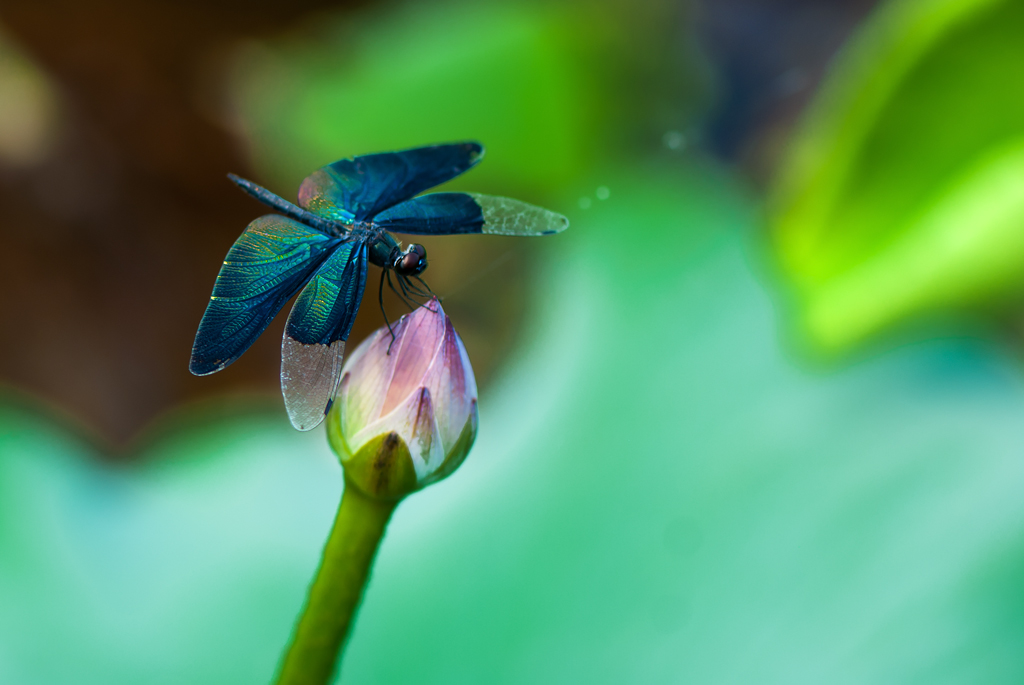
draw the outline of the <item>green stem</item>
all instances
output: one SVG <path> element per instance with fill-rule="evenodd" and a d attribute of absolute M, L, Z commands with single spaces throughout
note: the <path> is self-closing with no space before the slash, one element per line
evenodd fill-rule
<path fill-rule="evenodd" d="M 362 493 L 357 487 L 346 482 L 335 523 L 325 547 L 319 570 L 310 588 L 307 602 L 279 671 L 276 685 L 327 685 L 334 674 L 340 653 L 368 578 L 371 566 L 388 521 L 398 502 L 375 500 Z"/>

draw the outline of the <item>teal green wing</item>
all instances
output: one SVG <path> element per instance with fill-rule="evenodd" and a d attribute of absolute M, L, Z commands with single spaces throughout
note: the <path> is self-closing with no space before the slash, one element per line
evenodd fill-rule
<path fill-rule="evenodd" d="M 475 233 L 523 236 L 549 235 L 563 231 L 568 227 L 568 220 L 562 215 L 515 199 L 471 193 L 433 193 L 411 199 L 389 208 L 374 217 L 374 223 L 391 232 L 420 235 L 443 235 Z"/>
<path fill-rule="evenodd" d="M 368 249 L 364 242 L 347 242 L 340 245 L 321 265 L 297 298 L 288 319 L 282 343 L 281 384 L 286 407 L 292 424 L 299 430 L 309 430 L 319 425 L 330 408 L 340 379 L 345 345 L 361 302 L 367 277 Z"/>
<path fill-rule="evenodd" d="M 345 221 L 366 221 L 383 210 L 453 178 L 475 165 L 483 157 L 483 147 L 474 141 L 409 149 L 400 151 L 364 155 L 340 160 L 323 167 L 305 179 L 300 187 L 298 201 L 301 208 L 331 219 Z"/>
<path fill-rule="evenodd" d="M 194 343 L 189 369 L 195 375 L 208 375 L 221 370 L 241 356 L 261 334 L 284 305 L 310 278 L 341 240 L 326 235 L 295 221 L 276 215 L 266 215 L 253 221 L 231 247 L 216 280 L 212 296 L 201 321 Z"/>

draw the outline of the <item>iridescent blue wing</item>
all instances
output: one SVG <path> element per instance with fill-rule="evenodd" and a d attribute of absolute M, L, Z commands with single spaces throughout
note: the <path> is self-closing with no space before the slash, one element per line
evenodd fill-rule
<path fill-rule="evenodd" d="M 337 248 L 322 264 L 296 300 L 288 319 L 282 343 L 281 384 L 286 407 L 292 424 L 299 430 L 309 430 L 321 423 L 330 407 L 340 379 L 345 345 L 361 302 L 367 275 L 368 249 L 364 242 L 346 242 Z"/>
<path fill-rule="evenodd" d="M 483 157 L 483 147 L 474 141 L 360 156 L 340 160 L 318 170 L 304 180 L 299 189 L 299 205 L 309 211 L 331 219 L 365 221 L 381 211 L 455 177 L 474 166 Z"/>
<path fill-rule="evenodd" d="M 373 222 L 391 232 L 421 235 L 439 235 L 475 233 L 526 236 L 554 234 L 564 230 L 568 227 L 567 217 L 514 199 L 470 193 L 434 193 L 412 199 L 385 210 L 374 217 Z"/>
<path fill-rule="evenodd" d="M 259 336 L 283 306 L 302 286 L 327 255 L 340 241 L 292 220 L 276 215 L 266 215 L 253 221 L 231 247 L 216 280 L 212 295 L 198 329 L 190 363 L 190 371 L 197 375 L 207 375 L 221 370 L 241 356 Z"/>

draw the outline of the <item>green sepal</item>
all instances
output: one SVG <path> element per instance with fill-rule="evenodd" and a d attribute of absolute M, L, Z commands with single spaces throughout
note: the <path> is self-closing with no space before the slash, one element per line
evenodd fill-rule
<path fill-rule="evenodd" d="M 397 433 L 389 432 L 373 438 L 349 458 L 342 458 L 342 464 L 347 482 L 354 485 L 365 494 L 377 500 L 397 501 L 418 488 L 416 473 L 408 447 Z"/>
<path fill-rule="evenodd" d="M 370 440 L 354 454 L 345 440 L 341 428 L 340 411 L 336 405 L 327 418 L 327 430 L 329 443 L 339 458 L 345 473 L 346 481 L 371 498 L 379 500 L 397 501 L 418 488 L 416 473 L 408 447 L 399 435 L 393 432 L 384 433 Z"/>

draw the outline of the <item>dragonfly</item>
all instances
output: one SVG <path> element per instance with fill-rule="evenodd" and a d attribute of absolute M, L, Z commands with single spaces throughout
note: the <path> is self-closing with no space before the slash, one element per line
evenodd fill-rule
<path fill-rule="evenodd" d="M 565 216 L 514 199 L 463 192 L 422 193 L 455 177 L 475 166 L 484 157 L 483 145 L 469 141 L 357 156 L 327 164 L 303 180 L 296 205 L 245 179 L 229 173 L 229 179 L 249 195 L 277 211 L 253 220 L 227 252 L 197 332 L 190 361 L 190 373 L 201 376 L 219 372 L 239 358 L 256 340 L 290 299 L 298 293 L 288 317 L 282 342 L 281 385 L 286 410 L 293 427 L 305 431 L 317 427 L 330 410 L 340 380 L 345 346 L 364 294 L 369 264 L 382 268 L 379 297 L 382 303 L 383 282 L 394 274 L 407 302 L 423 289 L 413 282 L 428 268 L 426 249 L 416 242 L 405 246 L 390 234 L 421 235 L 488 234 L 523 236 L 552 235 L 568 228 Z"/>

